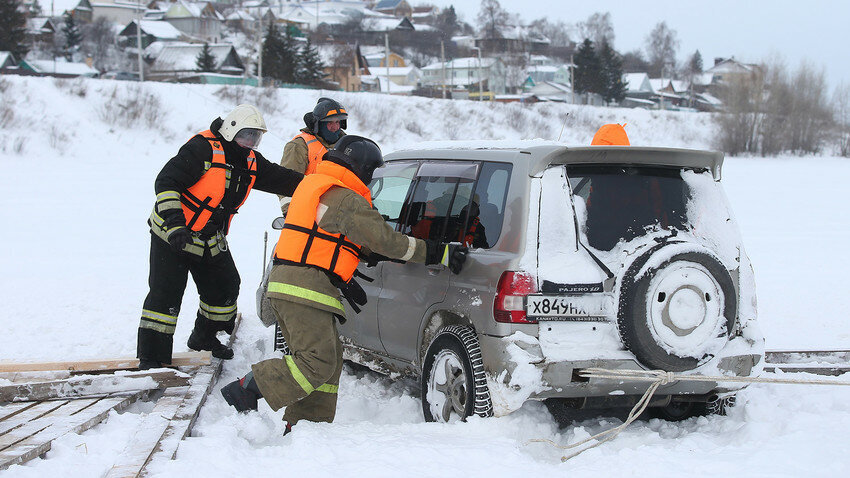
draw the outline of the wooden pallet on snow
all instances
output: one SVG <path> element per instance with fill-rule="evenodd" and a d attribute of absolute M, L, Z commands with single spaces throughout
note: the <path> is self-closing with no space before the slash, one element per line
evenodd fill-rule
<path fill-rule="evenodd" d="M 11 385 L 0 386 L 0 470 L 43 456 L 51 447 L 52 441 L 68 433 L 80 433 L 104 421 L 111 410 L 121 411 L 137 400 L 156 400 L 155 408 L 143 418 L 143 422 L 108 473 L 108 477 L 131 477 L 144 476 L 146 467 L 151 463 L 174 458 L 181 440 L 190 434 L 203 404 L 213 388 L 222 368 L 222 360 L 211 358 L 209 352 L 176 354 L 172 366 L 181 365 L 181 370 L 160 369 L 144 371 L 130 371 L 138 366 L 138 359 L 95 360 L 72 362 L 25 363 L 0 362 L 0 377 L 12 381 Z M 241 318 L 239 314 L 229 341 L 231 347 Z"/>

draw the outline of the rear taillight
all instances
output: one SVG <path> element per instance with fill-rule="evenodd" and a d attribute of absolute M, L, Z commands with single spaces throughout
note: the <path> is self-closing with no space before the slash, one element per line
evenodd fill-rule
<path fill-rule="evenodd" d="M 536 320 L 527 318 L 524 303 L 524 297 L 531 293 L 536 293 L 537 289 L 534 278 L 531 274 L 521 271 L 506 271 L 502 273 L 498 282 L 493 311 L 494 318 L 497 322 L 514 323 L 536 323 Z"/>

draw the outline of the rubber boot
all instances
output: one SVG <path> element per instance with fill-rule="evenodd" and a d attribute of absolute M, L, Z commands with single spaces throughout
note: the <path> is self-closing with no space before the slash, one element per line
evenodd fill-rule
<path fill-rule="evenodd" d="M 202 317 L 197 317 L 193 330 L 187 342 L 187 346 L 191 349 L 196 351 L 207 350 L 211 351 L 213 357 L 224 359 L 231 359 L 234 355 L 233 350 L 220 342 L 216 336 L 216 332 L 210 327 L 209 320 Z"/>
<path fill-rule="evenodd" d="M 253 377 L 253 372 L 249 372 L 246 376 L 228 384 L 221 389 L 221 393 L 227 403 L 235 408 L 239 412 L 243 412 L 251 410 L 256 411 L 258 407 L 258 400 L 262 395 Z"/>

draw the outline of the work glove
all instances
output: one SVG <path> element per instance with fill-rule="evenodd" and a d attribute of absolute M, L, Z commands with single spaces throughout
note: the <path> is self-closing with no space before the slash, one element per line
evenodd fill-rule
<path fill-rule="evenodd" d="M 426 244 L 426 265 L 438 264 L 442 264 L 448 267 L 452 273 L 459 274 L 464 264 L 469 248 L 460 244 L 450 243 L 442 243 L 431 240 L 425 240 Z"/>
<path fill-rule="evenodd" d="M 189 231 L 185 226 L 179 226 L 168 233 L 168 242 L 176 252 L 181 252 L 186 245 L 193 242 L 191 233 Z"/>
<path fill-rule="evenodd" d="M 373 252 L 366 257 L 365 262 L 368 267 L 374 267 L 380 262 L 390 261 L 391 262 L 401 263 L 403 264 L 407 262 L 400 259 L 391 258 L 387 256 Z"/>

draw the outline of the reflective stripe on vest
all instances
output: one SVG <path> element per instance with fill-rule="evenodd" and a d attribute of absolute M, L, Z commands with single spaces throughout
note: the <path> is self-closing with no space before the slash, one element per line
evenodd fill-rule
<path fill-rule="evenodd" d="M 181 202 L 187 226 L 193 231 L 201 231 L 209 220 L 213 213 L 219 206 L 227 188 L 230 184 L 232 166 L 226 163 L 225 153 L 220 141 L 209 129 L 198 134 L 208 140 L 212 148 L 212 156 L 211 161 L 205 163 L 205 171 L 198 181 L 181 194 Z M 247 163 L 251 179 L 242 202 L 230 213 L 225 226 L 225 230 L 229 229 L 230 222 L 235 213 L 247 198 L 256 179 L 257 166 L 253 150 L 248 154 Z"/>
<path fill-rule="evenodd" d="M 328 150 L 316 136 L 302 131 L 301 133 L 292 139 L 301 138 L 306 143 L 308 150 L 308 163 L 307 168 L 304 174 L 306 175 L 315 173 L 318 163 L 321 162 L 323 156 Z"/>
<path fill-rule="evenodd" d="M 331 162 L 324 161 L 319 164 L 315 173 L 305 176 L 293 194 L 284 226 L 275 250 L 275 258 L 284 263 L 298 265 L 313 266 L 333 274 L 346 282 L 350 280 L 359 262 L 360 246 L 346 239 L 344 235 L 330 233 L 320 228 L 317 222 L 317 211 L 321 196 L 332 187 L 336 186 L 352 190 L 365 198 L 371 206 L 371 192 L 356 175 L 344 167 Z"/>

